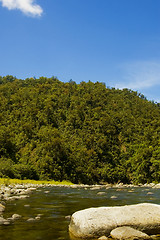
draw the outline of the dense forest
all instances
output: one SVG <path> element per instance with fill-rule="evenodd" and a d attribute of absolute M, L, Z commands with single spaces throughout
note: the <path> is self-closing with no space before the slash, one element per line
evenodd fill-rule
<path fill-rule="evenodd" d="M 0 77 L 0 177 L 5 177 L 25 179 L 40 179 L 69 180 L 75 183 L 117 183 L 115 182 L 133 183 L 160 182 L 160 105 L 148 100 L 140 93 L 127 89 L 122 90 L 106 87 L 104 83 L 82 82 L 78 84 L 71 80 L 66 83 L 60 81 L 54 77 L 50 78 L 42 77 L 38 79 L 34 78 L 30 78 L 23 80 L 11 76 Z"/>

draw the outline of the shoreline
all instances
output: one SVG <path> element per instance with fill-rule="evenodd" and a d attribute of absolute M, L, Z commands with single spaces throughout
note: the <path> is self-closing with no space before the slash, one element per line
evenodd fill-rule
<path fill-rule="evenodd" d="M 83 184 L 74 184 L 70 182 L 65 181 L 61 182 L 51 181 L 40 181 L 11 179 L 0 179 L 0 201 L 2 204 L 2 201 L 15 200 L 21 199 L 28 198 L 31 193 L 39 188 L 52 187 L 61 187 L 77 189 L 75 188 L 81 188 L 93 190 L 108 189 L 113 188 L 121 190 L 121 189 L 128 188 L 128 189 L 133 188 L 147 188 L 159 189 L 160 187 L 160 183 L 154 184 L 156 183 L 142 184 L 137 184 L 139 185 L 131 184 L 125 184 L 121 183 L 115 184 L 107 184 L 103 185 L 97 184 L 93 185 Z"/>
<path fill-rule="evenodd" d="M 69 181 L 65 180 L 61 181 L 63 182 L 51 180 L 47 181 L 48 180 L 33 180 L 27 179 L 23 180 L 17 179 L 4 178 L 0 178 L 0 190 L 2 186 L 13 186 L 13 187 L 18 185 L 19 186 L 39 187 L 50 186 L 68 187 L 75 188 L 79 188 L 77 187 L 84 188 L 106 188 L 121 188 L 140 187 L 147 187 L 156 188 L 160 188 L 160 183 L 157 183 L 133 184 L 113 183 L 115 184 L 108 183 L 100 184 L 90 184 L 92 185 L 86 184 L 75 184 Z"/>
<path fill-rule="evenodd" d="M 115 184 L 103 184 L 105 185 L 99 184 L 90 185 L 86 184 L 74 184 L 68 181 L 64 181 L 60 182 L 56 181 L 44 181 L 28 180 L 10 179 L 0 178 L 0 201 L 2 204 L 2 201 L 15 200 L 21 199 L 28 198 L 31 193 L 39 188 L 52 187 L 57 187 L 74 188 L 72 189 L 81 188 L 93 190 L 108 189 L 113 188 L 117 189 L 122 190 L 125 188 L 129 188 L 127 189 L 134 188 L 147 188 L 160 189 L 160 183 L 138 184 L 139 185 L 131 184 L 125 184 L 121 183 Z"/>

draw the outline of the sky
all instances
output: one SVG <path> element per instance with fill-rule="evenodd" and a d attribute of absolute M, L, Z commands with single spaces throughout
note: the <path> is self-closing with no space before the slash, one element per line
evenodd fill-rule
<path fill-rule="evenodd" d="M 113 87 L 121 89 L 128 88 L 143 94 L 149 100 L 160 102 L 160 0 L 34 0 L 0 0 L 0 76 L 12 75 L 22 79 L 33 77 L 39 78 L 41 76 L 49 77 L 56 76 L 60 81 L 67 82 L 71 79 L 77 83 L 84 81 L 100 82 L 104 82 L 107 87 Z"/>

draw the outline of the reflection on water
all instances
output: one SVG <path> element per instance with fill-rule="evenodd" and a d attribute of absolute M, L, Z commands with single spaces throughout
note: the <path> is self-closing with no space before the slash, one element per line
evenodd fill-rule
<path fill-rule="evenodd" d="M 13 222 L 13 224 L 6 226 L 0 226 L 0 239 L 7 240 L 58 240 L 68 240 L 70 239 L 68 231 L 69 220 L 69 216 L 76 211 L 87 208 L 91 207 L 124 205 L 129 204 L 135 204 L 143 202 L 148 202 L 155 203 L 159 204 L 160 194 L 160 190 L 158 189 L 141 187 L 141 188 L 136 187 L 134 188 L 109 188 L 107 189 L 104 187 L 100 189 L 96 188 L 88 188 L 48 187 L 44 187 L 32 193 L 29 198 L 21 200 L 6 202 L 6 210 L 4 214 L 5 219 L 15 213 L 22 215 L 22 218 Z M 37 216 L 41 216 L 36 220 L 32 221 L 28 221 L 29 218 L 34 218 Z"/>

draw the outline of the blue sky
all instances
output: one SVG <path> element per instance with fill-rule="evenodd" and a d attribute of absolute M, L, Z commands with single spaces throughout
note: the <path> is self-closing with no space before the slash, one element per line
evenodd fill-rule
<path fill-rule="evenodd" d="M 49 77 L 56 76 L 60 80 L 65 82 L 71 79 L 78 83 L 90 80 L 94 82 L 98 81 L 105 82 L 107 86 L 119 88 L 127 88 L 138 91 L 146 96 L 150 100 L 160 102 L 160 4 L 160 0 L 35 0 L 0 0 L 0 76 L 12 75 L 22 79 L 29 77 L 37 77 L 44 76 Z"/>

